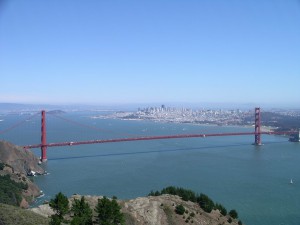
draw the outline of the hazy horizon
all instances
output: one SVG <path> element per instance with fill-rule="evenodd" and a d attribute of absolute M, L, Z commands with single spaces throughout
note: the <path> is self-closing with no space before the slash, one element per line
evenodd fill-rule
<path fill-rule="evenodd" d="M 130 104 L 126 103 L 120 104 L 44 104 L 10 103 L 6 103 L 0 102 L 0 111 L 29 110 L 43 110 L 41 109 L 50 110 L 125 110 L 134 111 L 139 108 L 156 107 L 161 107 L 161 105 L 165 105 L 167 107 L 181 108 L 200 109 L 235 109 L 250 110 L 256 107 L 260 107 L 264 111 L 273 109 L 292 110 L 300 110 L 300 106 L 296 105 L 286 105 L 282 104 L 274 105 L 273 104 L 269 105 L 268 104 L 262 105 L 257 105 L 253 103 L 237 104 L 239 103 L 209 103 L 205 102 L 199 103 L 185 103 L 181 102 L 163 103 L 156 102 L 150 103 L 134 103 Z"/>

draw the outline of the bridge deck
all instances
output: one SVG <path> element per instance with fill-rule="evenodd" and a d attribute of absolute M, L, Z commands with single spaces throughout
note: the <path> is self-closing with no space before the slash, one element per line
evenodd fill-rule
<path fill-rule="evenodd" d="M 111 139 L 80 141 L 75 141 L 52 143 L 48 143 L 45 145 L 39 144 L 23 146 L 23 148 L 29 149 L 33 148 L 48 147 L 58 147 L 65 146 L 80 145 L 89 144 L 110 143 L 118 142 L 139 141 L 158 140 L 165 139 L 169 139 L 190 138 L 203 138 L 207 137 L 226 136 L 230 136 L 251 135 L 265 134 L 272 135 L 286 135 L 290 134 L 297 133 L 296 131 L 290 131 L 286 132 L 262 132 L 258 133 L 252 132 L 248 132 L 226 133 L 222 133 L 200 134 L 181 134 L 177 135 L 155 136 L 137 137 L 131 138 L 127 138 Z"/>

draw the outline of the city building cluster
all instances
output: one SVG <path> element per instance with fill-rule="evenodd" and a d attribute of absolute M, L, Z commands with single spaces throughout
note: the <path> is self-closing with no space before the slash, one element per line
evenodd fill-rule
<path fill-rule="evenodd" d="M 107 118 L 115 118 L 137 120 L 149 120 L 161 122 L 189 123 L 209 124 L 222 125 L 252 125 L 254 122 L 253 116 L 254 114 L 253 110 L 243 111 L 239 109 L 231 110 L 220 109 L 216 110 L 212 109 L 198 109 L 182 108 L 166 107 L 164 104 L 159 107 L 154 107 L 140 108 L 135 112 L 118 112 L 105 116 Z"/>

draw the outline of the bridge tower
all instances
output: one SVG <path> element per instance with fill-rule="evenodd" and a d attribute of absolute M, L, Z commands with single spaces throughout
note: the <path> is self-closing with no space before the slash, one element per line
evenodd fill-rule
<path fill-rule="evenodd" d="M 259 145 L 263 144 L 261 142 L 261 118 L 260 109 L 261 108 L 257 107 L 255 109 L 255 142 L 254 144 L 259 146 Z"/>
<path fill-rule="evenodd" d="M 298 132 L 291 135 L 291 138 L 290 136 L 289 141 L 294 142 L 300 142 L 300 130 L 298 127 Z"/>
<path fill-rule="evenodd" d="M 46 132 L 46 114 L 45 110 L 42 110 L 41 113 L 41 162 L 43 162 L 47 161 L 47 149 Z"/>

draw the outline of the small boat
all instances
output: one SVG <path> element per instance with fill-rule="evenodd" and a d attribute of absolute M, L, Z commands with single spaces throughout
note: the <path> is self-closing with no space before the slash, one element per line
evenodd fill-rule
<path fill-rule="evenodd" d="M 291 178 L 290 183 L 291 184 L 293 184 L 293 180 Z"/>

